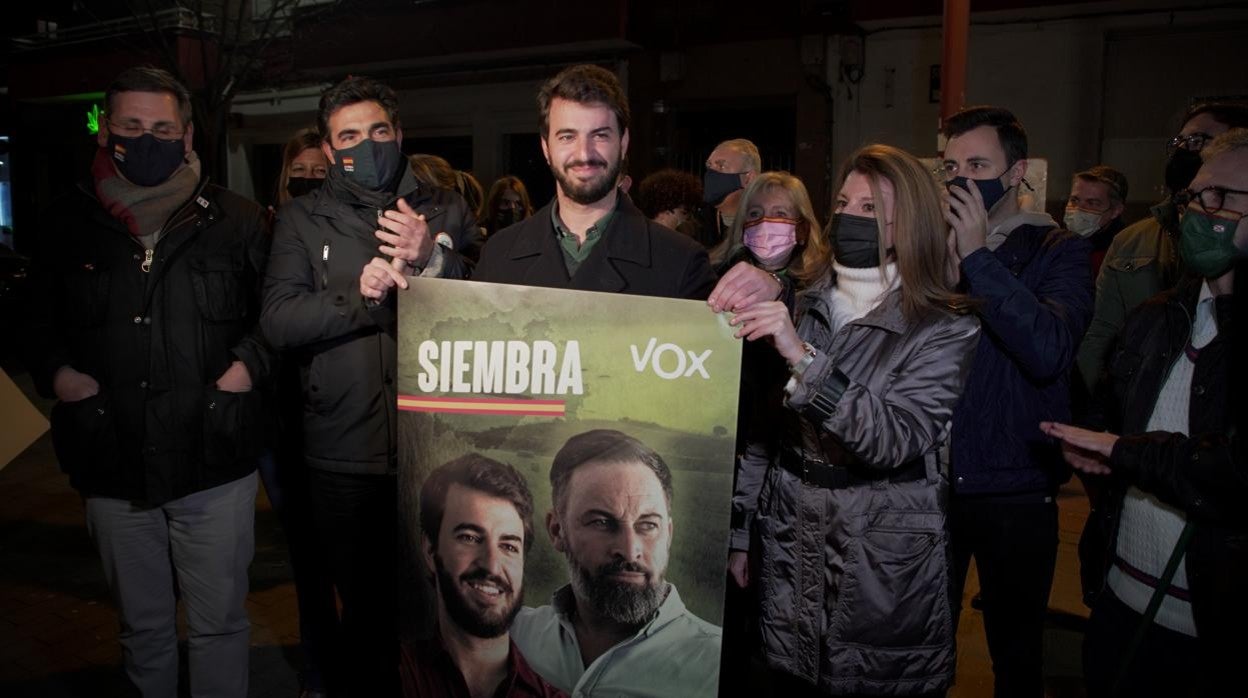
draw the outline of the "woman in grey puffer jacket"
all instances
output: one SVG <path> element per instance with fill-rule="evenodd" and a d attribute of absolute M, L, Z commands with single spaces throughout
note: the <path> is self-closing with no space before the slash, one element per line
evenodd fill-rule
<path fill-rule="evenodd" d="M 754 434 L 738 464 L 729 568 L 737 584 L 757 586 L 763 649 L 784 695 L 942 695 L 955 674 L 955 641 L 951 614 L 945 519 L 948 484 L 937 457 L 970 365 L 980 326 L 962 297 L 954 292 L 940 188 L 916 158 L 891 146 L 870 145 L 853 154 L 842 170 L 840 191 L 829 231 L 831 254 L 822 246 L 809 246 L 806 254 L 823 255 L 808 265 L 810 287 L 799 297 L 796 328 L 784 303 L 759 303 L 735 315 L 739 335 L 753 341 L 765 337 L 791 365 L 783 425 L 776 433 Z"/>

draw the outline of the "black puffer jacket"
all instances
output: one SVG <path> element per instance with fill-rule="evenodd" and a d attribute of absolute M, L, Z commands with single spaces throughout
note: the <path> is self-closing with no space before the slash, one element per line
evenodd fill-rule
<path fill-rule="evenodd" d="M 258 332 L 259 292 L 270 240 L 261 207 L 221 188 L 204 183 L 168 221 L 153 254 L 150 271 L 143 271 L 144 246 L 100 206 L 88 181 L 43 216 L 31 281 L 30 324 L 27 335 L 31 370 L 41 393 L 51 396 L 55 371 L 67 365 L 98 380 L 100 393 L 81 401 L 57 404 L 52 413 L 53 437 L 60 464 L 80 493 L 158 504 L 234 480 L 253 471 L 266 435 L 262 390 L 232 394 L 215 389 L 215 382 L 234 360 L 243 361 L 255 386 L 266 382 L 274 355 Z"/>
<path fill-rule="evenodd" d="M 377 474 L 396 471 L 397 359 L 395 297 L 392 293 L 383 304 L 366 304 L 358 288 L 361 271 L 378 252 L 376 208 L 359 201 L 331 180 L 320 190 L 290 202 L 277 212 L 272 253 L 264 288 L 262 323 L 267 337 L 299 366 L 303 396 L 304 454 L 310 466 L 334 472 Z M 465 277 L 482 244 L 480 231 L 463 198 L 453 192 L 424 187 L 406 170 L 395 195 L 383 207 L 391 210 L 400 196 L 426 218 L 431 234 L 449 236 L 449 247 L 438 244 L 424 274 L 458 279 Z"/>

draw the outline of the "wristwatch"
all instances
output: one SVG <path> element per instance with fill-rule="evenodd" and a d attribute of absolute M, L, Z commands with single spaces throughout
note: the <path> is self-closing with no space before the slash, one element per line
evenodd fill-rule
<path fill-rule="evenodd" d="M 804 353 L 801 358 L 790 366 L 790 372 L 795 376 L 801 376 L 814 360 L 817 355 L 817 350 L 809 342 L 802 342 Z"/>

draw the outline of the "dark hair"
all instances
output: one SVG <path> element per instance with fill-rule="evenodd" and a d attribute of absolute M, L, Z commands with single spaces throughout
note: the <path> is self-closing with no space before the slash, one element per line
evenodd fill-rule
<path fill-rule="evenodd" d="M 322 95 L 319 103 L 318 120 L 318 128 L 322 139 L 327 142 L 331 142 L 331 135 L 329 131 L 329 117 L 340 108 L 367 101 L 377 102 L 385 112 L 392 126 L 396 129 L 400 127 L 398 113 L 398 99 L 393 89 L 370 78 L 358 76 L 350 76 L 326 90 Z"/>
<path fill-rule="evenodd" d="M 1202 114 L 1207 114 L 1220 123 L 1225 125 L 1229 128 L 1248 128 L 1248 104 L 1233 102 L 1202 102 L 1194 105 L 1187 110 L 1180 123 L 1180 129 L 1190 120 Z"/>
<path fill-rule="evenodd" d="M 146 65 L 128 68 L 115 77 L 106 90 L 105 95 L 106 111 L 108 115 L 112 116 L 114 98 L 118 93 L 133 92 L 170 93 L 176 98 L 181 119 L 184 126 L 192 120 L 191 93 L 170 73 L 162 69 Z"/>
<path fill-rule="evenodd" d="M 954 114 L 946 121 L 943 132 L 946 139 L 950 139 L 982 126 L 990 126 L 994 128 L 1007 158 L 1007 167 L 1013 166 L 1017 161 L 1027 159 L 1028 147 L 1026 134 L 1022 125 L 1011 111 L 1002 107 L 988 106 L 977 106 L 964 109 Z"/>
<path fill-rule="evenodd" d="M 524 476 L 512 466 L 475 453 L 470 453 L 436 468 L 422 484 L 419 497 L 420 523 L 423 533 L 436 548 L 438 535 L 444 515 L 447 494 L 451 486 L 456 484 L 510 502 L 515 508 L 523 523 L 525 550 L 529 550 L 533 541 L 533 499 Z"/>
<path fill-rule="evenodd" d="M 674 210 L 683 206 L 692 211 L 702 200 L 702 183 L 697 177 L 689 173 L 673 169 L 663 169 L 648 176 L 639 183 L 637 195 L 638 203 L 647 218 L 653 219 L 661 212 Z"/>
<path fill-rule="evenodd" d="M 483 206 L 482 216 L 479 217 L 479 223 L 486 228 L 490 234 L 496 232 L 494 219 L 498 211 L 505 192 L 510 190 L 516 192 L 519 197 L 524 218 L 530 217 L 533 213 L 530 197 L 524 184 L 519 178 L 511 175 L 505 175 L 494 182 L 491 186 Z"/>
<path fill-rule="evenodd" d="M 540 117 L 540 133 L 543 140 L 548 136 L 550 107 L 553 99 L 559 98 L 582 104 L 602 104 L 612 109 L 615 114 L 621 135 L 629 128 L 630 112 L 626 95 L 617 77 L 609 71 L 599 66 L 584 64 L 566 68 L 544 84 L 537 95 Z"/>
<path fill-rule="evenodd" d="M 573 436 L 564 445 L 555 456 L 551 466 L 550 479 L 552 490 L 552 502 L 556 510 L 561 512 L 565 509 L 568 494 L 567 487 L 575 468 L 591 463 L 639 463 L 650 469 L 660 482 L 670 510 L 672 495 L 672 479 L 670 469 L 658 453 L 637 439 L 619 431 L 608 429 L 596 429 Z"/>
<path fill-rule="evenodd" d="M 1125 203 L 1128 193 L 1128 181 L 1125 175 L 1114 168 L 1104 165 L 1098 165 L 1075 174 L 1076 179 L 1091 182 L 1099 182 L 1106 185 L 1112 203 Z"/>

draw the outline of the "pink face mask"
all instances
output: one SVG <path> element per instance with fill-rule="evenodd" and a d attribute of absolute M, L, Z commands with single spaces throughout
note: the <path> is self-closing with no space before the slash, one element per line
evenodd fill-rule
<path fill-rule="evenodd" d="M 743 227 L 743 243 L 759 262 L 781 262 L 788 256 L 796 245 L 796 230 L 798 221 L 794 219 L 764 217 L 746 222 Z"/>

